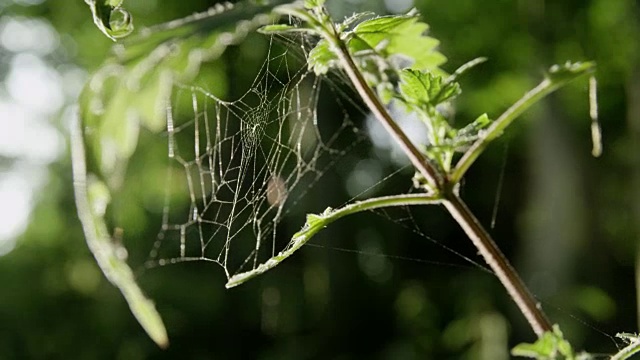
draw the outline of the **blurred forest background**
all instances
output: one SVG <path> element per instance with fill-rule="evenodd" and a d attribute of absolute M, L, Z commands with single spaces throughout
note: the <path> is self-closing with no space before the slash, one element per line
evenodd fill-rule
<path fill-rule="evenodd" d="M 535 337 L 497 279 L 420 236 L 374 214 L 361 214 L 335 223 L 278 268 L 237 288 L 226 290 L 224 271 L 210 263 L 194 262 L 151 269 L 143 273 L 138 280 L 165 320 L 172 345 L 166 350 L 158 349 L 137 323 L 120 293 L 102 275 L 85 243 L 74 202 L 68 141 L 69 125 L 81 87 L 107 56 L 113 43 L 95 28 L 88 7 L 80 0 L 3 0 L 0 4 L 0 300 L 0 359 L 140 358 L 227 359 L 505 359 L 512 345 Z M 429 34 L 441 41 L 440 51 L 449 58 L 444 68 L 450 71 L 479 55 L 490 59 L 462 79 L 463 95 L 456 101 L 457 117 L 469 120 L 484 112 L 495 117 L 540 80 L 545 68 L 569 60 L 595 60 L 598 66 L 600 116 L 604 137 L 604 155 L 592 158 L 586 80 L 575 82 L 540 103 L 484 154 L 466 178 L 462 195 L 488 228 L 499 192 L 496 223 L 491 233 L 537 296 L 553 321 L 559 323 L 574 347 L 600 354 L 615 353 L 615 332 L 638 332 L 638 308 L 635 271 L 640 225 L 640 5 L 634 0 L 488 1 L 441 1 L 349 0 L 328 3 L 336 19 L 364 9 L 380 14 L 401 13 L 415 5 L 431 28 Z M 202 69 L 201 79 L 219 79 L 207 88 L 231 100 L 248 88 L 263 58 L 250 55 L 267 45 L 268 38 L 257 34 Z M 132 13 L 137 29 L 203 11 L 215 4 L 211 1 L 128 0 L 124 6 Z M 425 235 L 483 264 L 462 232 L 441 208 L 414 212 Z M 157 237 L 161 213 L 145 210 L 135 217 L 137 226 L 125 229 L 125 245 L 139 267 Z M 313 189 L 316 213 L 350 199 L 344 181 L 362 158 L 381 162 L 370 153 L 353 153 L 350 164 L 336 168 L 332 181 Z M 403 193 L 410 187 L 411 171 L 384 184 L 386 193 Z M 131 188 L 143 192 L 153 180 L 140 175 Z M 310 275 L 323 280 L 320 292 L 308 286 Z M 166 153 L 158 153 L 157 162 L 166 161 Z"/>

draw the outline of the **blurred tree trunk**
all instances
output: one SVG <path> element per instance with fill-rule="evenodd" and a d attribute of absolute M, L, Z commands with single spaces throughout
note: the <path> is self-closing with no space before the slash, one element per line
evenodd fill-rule
<path fill-rule="evenodd" d="M 543 299 L 553 295 L 556 291 L 566 288 L 572 281 L 577 249 L 585 236 L 584 192 L 579 157 L 576 153 L 569 121 L 559 110 L 563 107 L 551 98 L 537 105 L 528 125 L 529 144 L 528 167 L 528 182 L 523 185 L 527 187 L 524 192 L 528 198 L 524 209 L 524 216 L 519 225 L 523 241 L 518 258 L 521 265 L 523 276 L 536 296 Z M 547 41 L 554 37 L 553 30 L 544 25 L 554 13 L 544 2 L 519 2 L 522 20 L 527 22 L 528 31 L 536 39 L 534 46 L 537 59 L 531 59 L 532 76 L 537 79 L 540 74 L 538 64 L 549 64 L 554 51 L 553 42 Z"/>
<path fill-rule="evenodd" d="M 633 71 L 626 85 L 627 101 L 627 119 L 631 144 L 630 154 L 631 160 L 633 176 L 631 184 L 630 194 L 632 203 L 632 219 L 635 219 L 635 229 L 632 229 L 634 236 L 632 237 L 636 242 L 637 251 L 636 256 L 636 276 L 638 319 L 638 325 L 640 329 L 640 224 L 640 67 L 636 67 Z"/>
<path fill-rule="evenodd" d="M 528 200 L 525 211 L 525 217 L 522 227 L 524 243 L 520 257 L 522 261 L 524 275 L 536 295 L 541 298 L 552 296 L 557 291 L 571 284 L 577 250 L 585 237 L 584 191 L 581 176 L 580 162 L 575 153 L 571 135 L 566 122 L 551 105 L 546 105 L 533 121 L 530 132 L 529 180 L 527 192 Z"/>

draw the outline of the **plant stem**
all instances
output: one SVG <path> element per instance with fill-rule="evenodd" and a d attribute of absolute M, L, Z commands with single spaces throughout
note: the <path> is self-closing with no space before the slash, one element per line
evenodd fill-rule
<path fill-rule="evenodd" d="M 636 340 L 632 342 L 627 346 L 621 350 L 616 354 L 609 359 L 611 360 L 624 360 L 629 359 L 634 355 L 640 353 L 640 341 Z"/>
<path fill-rule="evenodd" d="M 546 331 L 551 331 L 552 327 L 535 300 L 513 268 L 494 242 L 462 200 L 455 193 L 453 189 L 454 182 L 448 183 L 413 144 L 395 122 L 379 99 L 366 82 L 353 60 L 344 42 L 340 40 L 334 29 L 334 34 L 324 30 L 322 34 L 334 47 L 344 70 L 360 95 L 371 111 L 400 146 L 416 168 L 427 180 L 434 191 L 440 191 L 445 197 L 444 205 L 469 237 L 498 277 L 520 309 L 536 334 L 540 336 Z M 470 166 L 482 149 L 472 152 L 473 157 L 468 164 Z M 507 121 L 503 121 L 504 126 L 491 133 L 497 136 L 499 131 L 508 125 Z M 522 111 L 513 111 L 513 119 Z M 474 147 L 486 146 L 482 143 Z M 460 176 L 464 173 L 465 167 Z"/>
<path fill-rule="evenodd" d="M 541 336 L 544 332 L 553 330 L 551 324 L 537 302 L 515 270 L 493 240 L 461 198 L 452 191 L 445 194 L 443 203 L 453 218 L 457 221 L 506 289 L 537 335 Z"/>
<path fill-rule="evenodd" d="M 309 217 L 303 229 L 294 235 L 290 247 L 289 247 L 256 268 L 251 270 L 234 275 L 227 282 L 226 287 L 229 288 L 237 286 L 273 268 L 290 256 L 305 244 L 317 233 L 326 227 L 331 223 L 341 218 L 355 213 L 387 207 L 407 206 L 416 205 L 432 205 L 440 203 L 443 200 L 437 195 L 420 194 L 410 194 L 378 197 L 356 202 L 335 210 L 328 209 L 322 214 Z"/>
<path fill-rule="evenodd" d="M 458 162 L 450 177 L 450 181 L 457 184 L 462 178 L 466 172 L 479 156 L 490 142 L 501 135 L 506 127 L 507 127 L 520 115 L 526 110 L 542 98 L 558 88 L 559 84 L 545 78 L 541 83 L 531 90 L 509 108 L 484 132 L 482 134 L 463 155 Z"/>
<path fill-rule="evenodd" d="M 584 75 L 594 73 L 596 64 L 589 62 L 583 63 L 567 63 L 563 68 L 557 65 L 551 68 L 547 74 L 546 78 L 505 111 L 490 127 L 483 132 L 481 132 L 479 137 L 463 155 L 448 178 L 451 183 L 456 184 L 460 181 L 466 172 L 484 150 L 491 141 L 502 135 L 503 131 L 519 116 L 534 104 L 547 95 L 553 92 L 562 86 Z M 596 140 L 599 140 L 599 129 L 592 126 L 594 137 L 594 150 L 599 145 Z M 591 105 L 594 110 L 591 115 L 592 119 L 596 119 L 597 111 L 594 106 L 595 102 L 595 96 L 590 93 Z M 597 121 L 594 125 L 597 127 Z"/>
<path fill-rule="evenodd" d="M 423 154 L 419 151 L 393 119 L 372 89 L 368 84 L 354 62 L 344 42 L 339 39 L 336 34 L 328 34 L 324 33 L 326 39 L 333 44 L 339 57 L 345 71 L 358 92 L 368 107 L 408 157 L 414 166 L 425 178 L 433 190 L 442 188 L 444 180 L 436 169 Z"/>

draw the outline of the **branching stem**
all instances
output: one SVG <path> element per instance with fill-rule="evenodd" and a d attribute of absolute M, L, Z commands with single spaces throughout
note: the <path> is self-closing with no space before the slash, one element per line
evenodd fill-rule
<path fill-rule="evenodd" d="M 426 205 L 434 205 L 440 203 L 442 199 L 438 195 L 416 194 L 406 194 L 404 195 L 399 195 L 379 197 L 356 202 L 335 210 L 328 209 L 323 213 L 319 215 L 314 215 L 315 222 L 307 220 L 307 222 L 301 231 L 295 234 L 289 247 L 259 266 L 248 271 L 236 274 L 229 279 L 226 285 L 228 289 L 239 285 L 273 268 L 279 264 L 294 253 L 304 245 L 317 233 L 335 221 L 346 216 L 365 211 L 388 207 Z"/>
<path fill-rule="evenodd" d="M 558 88 L 560 84 L 545 78 L 543 81 L 510 107 L 487 129 L 480 136 L 464 154 L 457 164 L 450 176 L 451 183 L 457 183 L 462 179 L 466 172 L 484 150 L 491 141 L 500 136 L 507 127 L 520 115 L 526 110 L 542 98 Z"/>
<path fill-rule="evenodd" d="M 335 32 L 331 33 L 325 30 L 321 35 L 332 44 L 345 72 L 368 107 L 389 133 L 400 146 L 416 168 L 427 180 L 433 190 L 442 194 L 445 198 L 444 205 L 475 245 L 487 263 L 496 274 L 526 318 L 537 335 L 541 336 L 544 332 L 552 330 L 552 326 L 536 301 L 514 269 L 489 235 L 453 188 L 454 182 L 448 183 L 422 153 L 415 147 L 393 119 L 383 104 L 366 82 L 362 74 L 354 62 L 345 44 Z M 477 150 L 469 163 L 469 166 L 482 150 Z M 504 127 L 508 126 L 507 121 L 503 121 Z M 501 129 L 495 129 L 494 133 L 498 133 Z M 460 174 L 464 173 L 465 168 Z"/>
<path fill-rule="evenodd" d="M 448 179 L 451 183 L 456 184 L 462 179 L 466 172 L 484 150 L 489 143 L 501 135 L 508 126 L 525 111 L 544 97 L 548 95 L 564 85 L 584 75 L 595 72 L 595 64 L 587 62 L 581 63 L 567 64 L 561 72 L 559 67 L 552 67 L 544 80 L 540 82 L 537 86 L 529 91 L 495 120 L 489 128 L 480 133 L 479 137 L 463 155 L 452 172 L 448 175 Z M 599 155 L 599 128 L 597 124 L 597 113 L 595 102 L 595 80 L 592 81 L 594 85 L 590 85 L 590 92 L 593 92 L 591 101 L 592 111 L 591 117 L 596 120 L 592 120 L 595 125 L 592 125 L 594 140 L 594 155 Z"/>
<path fill-rule="evenodd" d="M 440 189 L 443 185 L 443 179 L 437 170 L 423 154 L 416 147 L 393 119 L 382 103 L 365 80 L 362 74 L 357 67 L 347 49 L 345 43 L 334 35 L 330 38 L 327 38 L 333 45 L 345 71 L 358 92 L 368 107 L 385 128 L 408 157 L 414 166 L 425 178 L 432 189 Z"/>

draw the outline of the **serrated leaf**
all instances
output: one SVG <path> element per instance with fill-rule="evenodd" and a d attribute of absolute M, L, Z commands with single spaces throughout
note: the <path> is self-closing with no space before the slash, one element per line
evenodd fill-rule
<path fill-rule="evenodd" d="M 422 70 L 434 69 L 446 62 L 446 57 L 436 50 L 439 41 L 424 34 L 429 28 L 426 23 L 420 22 L 415 11 L 408 14 L 397 16 L 384 16 L 364 21 L 356 26 L 353 31 L 353 38 L 349 44 L 351 51 L 355 52 L 367 49 L 375 50 L 385 58 L 389 58 L 398 55 L 409 56 L 413 61 L 412 68 Z"/>
<path fill-rule="evenodd" d="M 400 74 L 400 80 L 399 89 L 404 101 L 407 103 L 423 107 L 434 107 L 443 102 L 450 100 L 461 92 L 458 83 L 443 83 L 443 78 L 430 72 L 411 69 L 403 69 Z"/>
<path fill-rule="evenodd" d="M 417 105 L 424 104 L 429 104 L 431 99 L 434 94 L 434 90 L 439 91 L 441 79 L 436 80 L 432 74 L 412 69 L 404 69 L 400 74 L 400 82 L 399 87 L 400 93 L 406 102 Z"/>
<path fill-rule="evenodd" d="M 451 83 L 445 83 L 441 88 L 437 95 L 436 94 L 432 100 L 432 104 L 439 104 L 451 100 L 457 96 L 461 93 L 461 89 L 458 83 L 453 82 Z"/>
<path fill-rule="evenodd" d="M 330 68 L 336 66 L 338 59 L 334 52 L 331 50 L 329 42 L 323 39 L 317 43 L 317 45 L 309 52 L 308 59 L 308 67 L 313 70 L 316 75 L 326 74 Z"/>
<path fill-rule="evenodd" d="M 133 19 L 130 13 L 121 7 L 123 0 L 85 0 L 85 2 L 90 8 L 94 23 L 100 31 L 113 41 L 126 36 L 134 30 Z"/>
<path fill-rule="evenodd" d="M 555 350 L 555 345 L 554 336 L 550 333 L 546 333 L 535 342 L 536 343 L 530 344 L 525 343 L 516 345 L 511 351 L 512 355 L 533 358 L 548 358 L 552 356 Z"/>
<path fill-rule="evenodd" d="M 558 359 L 558 355 L 562 355 L 561 359 L 573 360 L 576 358 L 571 344 L 564 338 L 563 334 L 558 325 L 554 325 L 552 331 L 545 332 L 535 343 L 531 344 L 524 343 L 518 345 L 512 349 L 512 355 L 539 359 L 542 360 L 546 359 L 551 360 Z M 588 358 L 588 354 L 582 353 L 578 358 Z"/>

